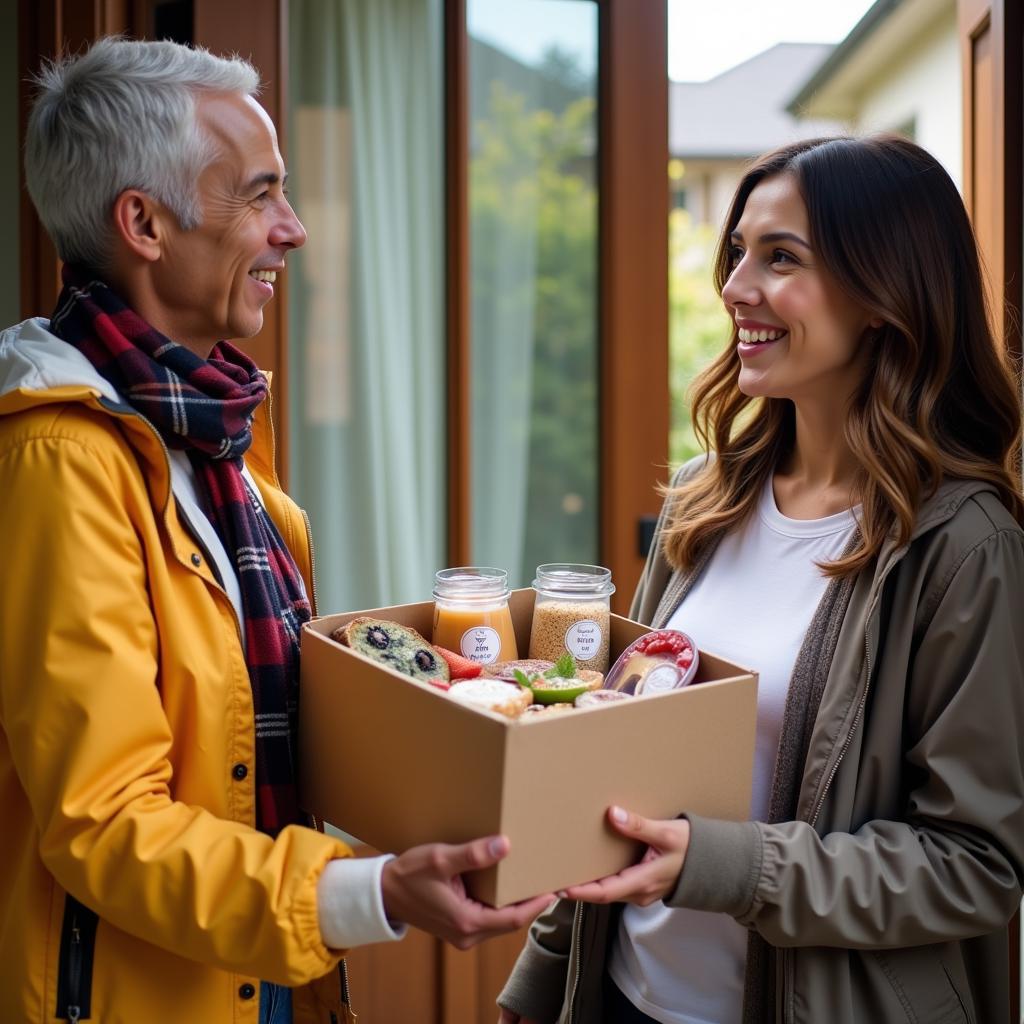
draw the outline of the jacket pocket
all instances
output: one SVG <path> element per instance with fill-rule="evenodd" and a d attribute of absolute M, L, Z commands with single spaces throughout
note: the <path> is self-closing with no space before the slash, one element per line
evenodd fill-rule
<path fill-rule="evenodd" d="M 889 950 L 884 952 L 876 951 L 875 957 L 905 1013 L 909 1024 L 976 1024 L 973 1012 L 957 990 L 948 970 L 940 958 L 938 946 Z"/>
<path fill-rule="evenodd" d="M 56 1019 L 74 1022 L 91 1018 L 91 996 L 94 950 L 98 919 L 97 914 L 66 893 L 59 952 Z"/>

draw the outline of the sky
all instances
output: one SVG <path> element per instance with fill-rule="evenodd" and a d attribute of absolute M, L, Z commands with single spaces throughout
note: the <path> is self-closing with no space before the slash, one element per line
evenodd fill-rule
<path fill-rule="evenodd" d="M 705 81 L 779 42 L 837 42 L 844 38 L 875 0 L 668 0 L 668 77 L 683 81 Z M 596 55 L 597 4 L 578 0 L 467 0 L 467 24 L 471 36 L 484 39 L 531 65 L 552 44 L 576 54 L 582 71 L 592 72 Z"/>
<path fill-rule="evenodd" d="M 720 0 L 668 0 L 668 70 L 670 78 L 681 81 L 705 81 L 780 42 L 840 42 L 873 4 L 873 0 Z"/>

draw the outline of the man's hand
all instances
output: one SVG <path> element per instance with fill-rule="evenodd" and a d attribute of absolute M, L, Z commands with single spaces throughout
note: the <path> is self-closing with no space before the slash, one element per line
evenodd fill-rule
<path fill-rule="evenodd" d="M 496 910 L 472 899 L 467 895 L 461 875 L 465 872 L 490 867 L 505 857 L 509 849 L 509 840 L 503 836 L 495 836 L 460 845 L 430 844 L 412 848 L 383 866 L 382 889 L 385 912 L 390 920 L 405 923 L 440 937 L 460 949 L 467 949 L 484 940 L 519 928 L 528 923 L 553 901 L 553 894 L 547 894 Z"/>
<path fill-rule="evenodd" d="M 683 867 L 690 837 L 690 824 L 686 819 L 658 820 L 648 819 L 612 806 L 607 815 L 614 829 L 626 837 L 648 843 L 648 849 L 639 863 L 626 868 L 618 873 L 593 882 L 570 887 L 558 895 L 571 899 L 597 903 L 626 902 L 644 907 L 662 899 L 674 890 Z"/>

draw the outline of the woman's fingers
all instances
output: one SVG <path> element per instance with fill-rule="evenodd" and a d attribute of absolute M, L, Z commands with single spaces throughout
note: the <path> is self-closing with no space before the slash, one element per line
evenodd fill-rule
<path fill-rule="evenodd" d="M 617 806 L 611 806 L 608 811 L 609 822 L 620 834 L 646 843 L 657 850 L 663 852 L 671 851 L 684 852 L 689 838 L 689 823 L 684 819 L 675 819 L 663 820 L 646 818 Z"/>
<path fill-rule="evenodd" d="M 689 822 L 684 819 L 660 820 L 646 818 L 613 805 L 608 812 L 609 821 L 620 834 L 647 843 L 647 848 L 640 862 L 612 875 L 591 882 L 569 887 L 563 893 L 568 898 L 597 903 L 627 902 L 645 906 L 667 896 L 675 887 L 684 862 L 689 840 Z"/>
<path fill-rule="evenodd" d="M 564 893 L 568 898 L 597 903 L 624 902 L 636 902 L 642 905 L 656 900 L 657 881 L 661 872 L 656 861 L 631 866 L 616 874 L 591 882 L 567 888 Z"/>

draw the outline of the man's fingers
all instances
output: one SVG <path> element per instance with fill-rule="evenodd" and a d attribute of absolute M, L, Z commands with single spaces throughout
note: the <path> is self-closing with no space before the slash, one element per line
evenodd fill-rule
<path fill-rule="evenodd" d="M 509 840 L 504 836 L 493 836 L 472 841 L 468 843 L 444 847 L 443 862 L 445 870 L 452 876 L 489 867 L 497 863 L 507 855 L 509 850 Z"/>

